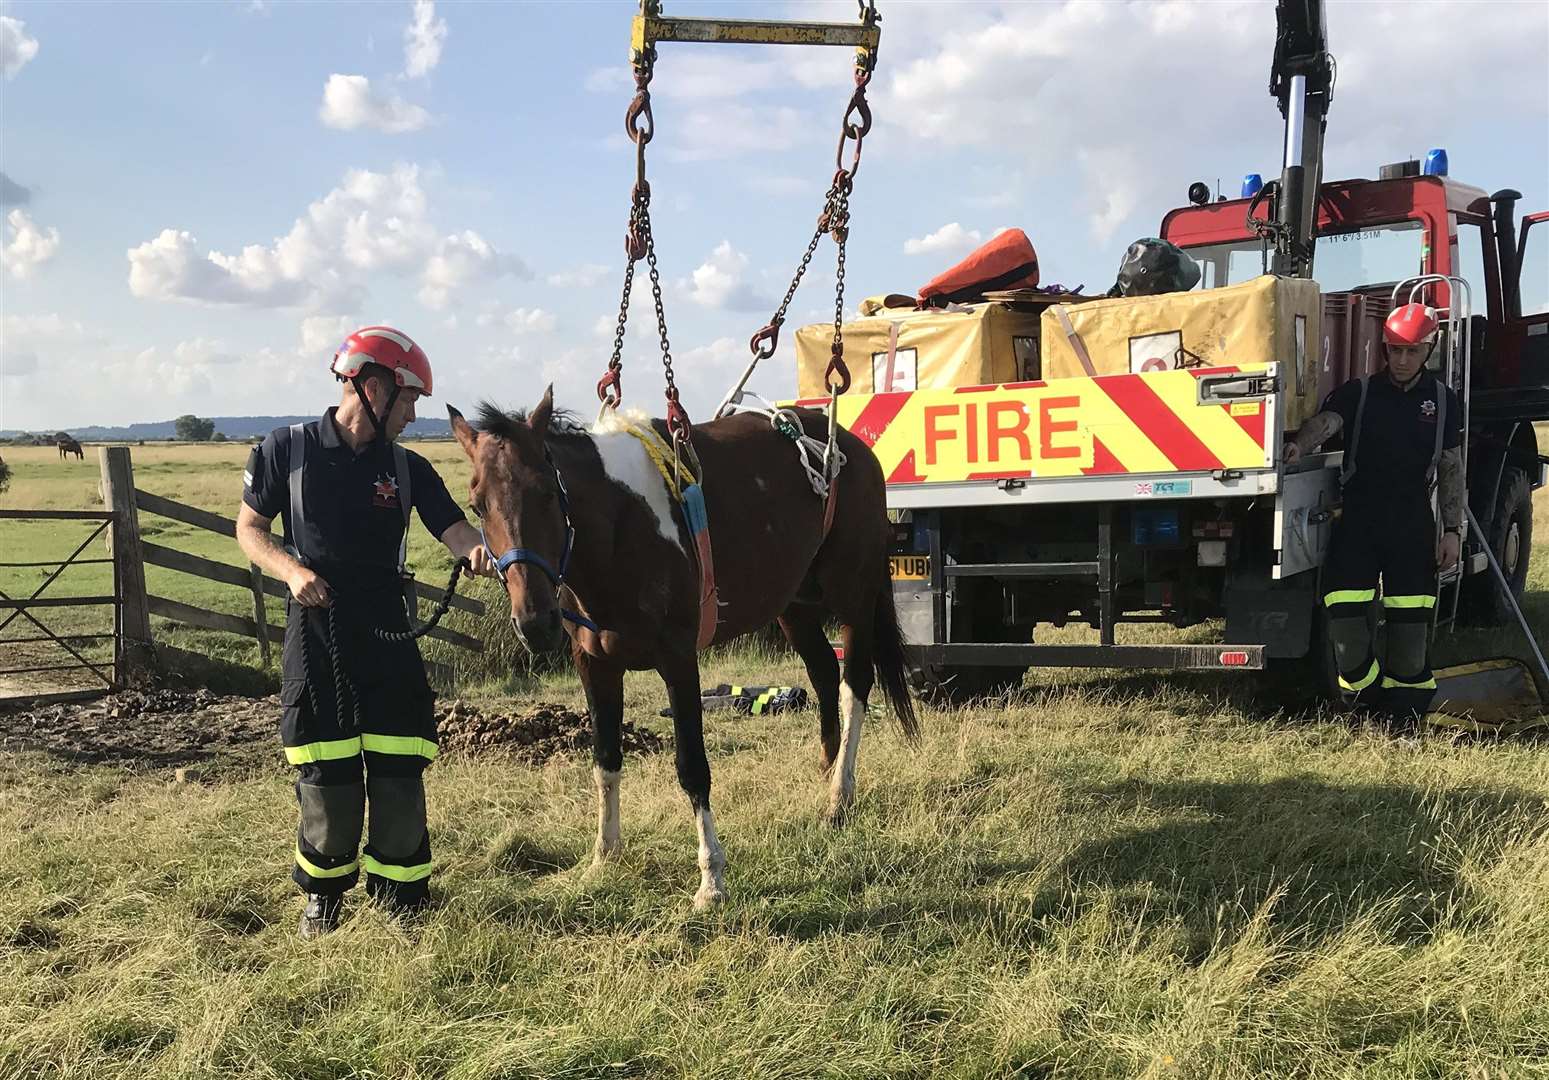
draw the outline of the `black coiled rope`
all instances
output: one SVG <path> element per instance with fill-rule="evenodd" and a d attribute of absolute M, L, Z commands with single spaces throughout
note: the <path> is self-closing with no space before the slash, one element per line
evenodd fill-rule
<path fill-rule="evenodd" d="M 335 715 L 340 729 L 344 730 L 344 698 L 350 699 L 353 730 L 363 729 L 360 696 L 348 674 L 343 659 L 338 626 L 339 594 L 335 592 L 333 601 L 327 609 L 327 631 L 326 640 L 333 677 Z M 393 643 L 402 643 L 418 639 L 431 631 L 449 610 L 461 573 L 471 568 L 467 558 L 460 558 L 455 564 L 442 597 L 425 623 L 402 631 L 391 631 L 372 626 L 372 632 L 378 639 Z M 313 676 L 313 661 L 310 637 L 303 626 L 302 645 L 307 687 L 314 718 L 322 716 L 316 680 Z"/>

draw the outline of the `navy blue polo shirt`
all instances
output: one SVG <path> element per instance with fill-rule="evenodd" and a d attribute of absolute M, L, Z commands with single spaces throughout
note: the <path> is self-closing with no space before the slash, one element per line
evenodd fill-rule
<path fill-rule="evenodd" d="M 267 519 L 283 518 L 286 544 L 299 547 L 307 564 L 332 582 L 335 577 L 379 577 L 382 570 L 395 571 L 404 530 L 404 519 L 392 446 L 376 439 L 357 453 L 341 438 L 331 407 L 321 419 L 302 425 L 306 446 L 302 480 L 306 534 L 298 546 L 290 516 L 291 429 L 277 427 L 251 452 L 244 477 L 243 502 Z M 423 525 L 436 538 L 465 517 L 429 461 L 405 447 L 410 477 L 410 497 Z"/>
<path fill-rule="evenodd" d="M 1427 475 L 1435 450 L 1438 423 L 1443 423 L 1442 449 L 1458 448 L 1462 441 L 1461 408 L 1457 395 L 1427 370 L 1406 391 L 1395 386 L 1385 371 L 1370 376 L 1356 455 L 1356 472 L 1345 492 L 1345 498 L 1380 505 L 1395 501 L 1428 499 Z M 1343 419 L 1343 445 L 1348 448 L 1360 401 L 1360 379 L 1345 383 L 1328 396 L 1320 410 L 1336 412 Z"/>

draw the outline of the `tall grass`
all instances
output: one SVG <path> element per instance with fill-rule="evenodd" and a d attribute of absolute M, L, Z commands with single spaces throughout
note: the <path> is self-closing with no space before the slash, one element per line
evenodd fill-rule
<path fill-rule="evenodd" d="M 0 942 L 0 1077 L 926 1077 L 1481 1077 L 1545 1075 L 1549 1060 L 1549 771 L 1542 745 L 1391 740 L 1320 717 L 1296 721 L 1256 711 L 1250 698 L 1164 678 L 1145 695 L 1106 694 L 1051 681 L 997 707 L 927 713 L 923 745 L 911 752 L 888 727 L 872 726 L 861 760 L 859 810 L 843 832 L 823 826 L 812 717 L 711 718 L 715 802 L 730 861 L 728 905 L 707 915 L 692 912 L 693 834 L 669 755 L 627 761 L 623 796 L 626 853 L 616 866 L 589 871 L 593 795 L 585 761 L 442 760 L 428 774 L 441 905 L 421 924 L 403 927 L 357 901 L 342 932 L 311 947 L 293 940 L 298 903 L 285 876 L 294 804 L 282 769 L 208 787 L 105 769 L 73 773 L 32 755 L 0 762 Z M 646 680 L 631 683 L 631 715 L 647 717 L 661 693 Z"/>

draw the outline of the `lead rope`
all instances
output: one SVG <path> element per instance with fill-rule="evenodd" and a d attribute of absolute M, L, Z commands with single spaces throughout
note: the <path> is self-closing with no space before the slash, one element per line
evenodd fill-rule
<path fill-rule="evenodd" d="M 327 629 L 326 640 L 334 686 L 334 711 L 341 730 L 345 730 L 343 703 L 347 697 L 351 705 L 350 714 L 355 732 L 362 729 L 361 697 L 348 674 L 343 658 L 338 627 L 339 594 L 335 592 L 334 601 L 327 610 Z M 454 566 L 444 593 L 426 622 L 402 631 L 392 631 L 372 626 L 372 633 L 378 639 L 392 643 L 403 643 L 419 639 L 434 629 L 449 610 L 460 576 L 471 567 L 466 558 L 460 558 Z M 303 661 L 308 693 L 314 718 L 322 715 L 314 671 L 313 651 L 309 635 L 303 625 L 302 639 Z"/>

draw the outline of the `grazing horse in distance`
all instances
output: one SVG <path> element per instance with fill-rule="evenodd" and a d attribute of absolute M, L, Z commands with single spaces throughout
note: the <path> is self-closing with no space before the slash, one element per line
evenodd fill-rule
<path fill-rule="evenodd" d="M 61 461 L 68 455 L 73 453 L 78 460 L 83 460 L 83 450 L 80 443 L 73 437 L 63 434 L 56 437 L 56 443 Z"/>
<path fill-rule="evenodd" d="M 690 522 L 668 483 L 673 463 L 651 456 L 670 444 L 664 421 L 631 421 L 613 414 L 590 431 L 554 408 L 551 387 L 530 414 L 507 414 L 485 403 L 475 428 L 449 406 L 452 431 L 473 465 L 469 495 L 510 600 L 512 623 L 529 649 L 547 651 L 567 642 L 591 712 L 598 821 L 594 866 L 620 849 L 619 794 L 625 671 L 655 669 L 666 685 L 672 711 L 678 780 L 688 797 L 697 832 L 700 881 L 694 905 L 703 909 L 724 899 L 724 857 L 710 805 L 711 776 L 703 738 L 698 649 L 701 638 L 701 581 Z M 828 820 L 841 823 L 853 800 L 857 757 L 868 696 L 877 681 L 910 739 L 917 733 L 888 566 L 889 524 L 881 466 L 861 439 L 841 429 L 837 444 L 847 461 L 834 488 L 832 522 L 798 459 L 798 446 L 763 415 L 745 413 L 695 426 L 692 441 L 700 466 L 720 600 L 711 644 L 725 642 L 777 620 L 805 664 L 819 705 L 821 760 L 829 779 Z M 807 410 L 791 410 L 810 437 L 827 439 L 826 417 Z M 843 626 L 843 674 L 823 627 L 831 613 Z"/>

